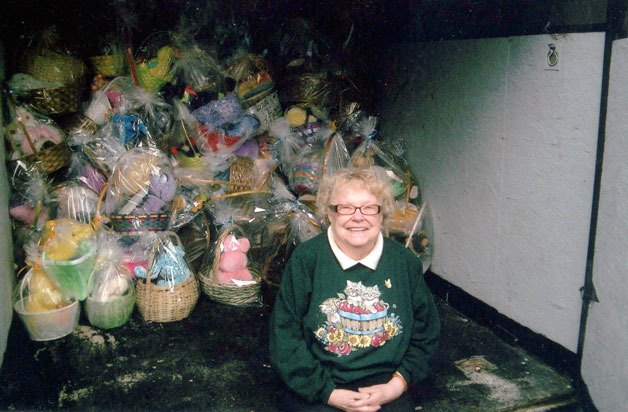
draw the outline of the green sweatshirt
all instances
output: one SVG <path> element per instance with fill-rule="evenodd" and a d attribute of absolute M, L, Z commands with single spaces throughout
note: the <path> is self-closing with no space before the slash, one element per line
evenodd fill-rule
<path fill-rule="evenodd" d="M 359 264 L 343 271 L 329 244 L 325 232 L 296 247 L 283 273 L 281 286 L 277 296 L 270 324 L 270 351 L 271 363 L 284 382 L 293 390 L 309 401 L 326 403 L 331 393 L 336 387 L 374 374 L 400 372 L 411 385 L 426 378 L 429 372 L 430 361 L 437 349 L 440 331 L 440 322 L 433 298 L 423 279 L 420 259 L 395 241 L 385 238 L 382 256 L 375 271 Z"/>

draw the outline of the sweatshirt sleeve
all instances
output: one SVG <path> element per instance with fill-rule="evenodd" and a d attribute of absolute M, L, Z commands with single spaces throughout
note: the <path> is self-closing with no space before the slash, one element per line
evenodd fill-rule
<path fill-rule="evenodd" d="M 304 336 L 303 326 L 303 319 L 308 309 L 312 289 L 311 275 L 296 249 L 283 272 L 281 285 L 276 300 L 270 323 L 270 334 L 269 347 L 271 364 L 284 382 L 294 391 L 309 401 L 327 403 L 330 394 L 335 389 L 335 385 L 329 374 L 313 356 L 309 349 L 311 341 Z"/>
<path fill-rule="evenodd" d="M 422 274 L 417 274 L 417 281 L 415 285 L 413 294 L 414 324 L 412 331 L 412 335 L 409 347 L 398 370 L 406 379 L 410 384 L 416 384 L 426 379 L 429 375 L 431 366 L 431 362 L 438 348 L 440 333 L 440 321 L 436 306 L 431 292 L 427 286 Z"/>

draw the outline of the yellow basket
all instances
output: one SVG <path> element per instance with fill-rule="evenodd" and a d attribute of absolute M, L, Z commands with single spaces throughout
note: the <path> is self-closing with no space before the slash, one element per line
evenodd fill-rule
<path fill-rule="evenodd" d="M 96 74 L 100 74 L 104 77 L 116 77 L 125 75 L 124 64 L 124 60 L 123 55 L 118 53 L 118 54 L 103 55 L 90 57 L 90 62 L 93 67 Z"/>

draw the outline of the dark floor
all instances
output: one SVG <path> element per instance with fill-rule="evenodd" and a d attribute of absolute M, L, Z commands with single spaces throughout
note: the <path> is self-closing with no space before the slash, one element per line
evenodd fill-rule
<path fill-rule="evenodd" d="M 106 331 L 94 329 L 82 318 L 78 329 L 67 337 L 47 342 L 31 342 L 19 319 L 14 319 L 0 375 L 0 410 L 51 410 L 58 409 L 87 411 L 156 410 L 274 411 L 277 399 L 283 388 L 269 364 L 267 353 L 267 330 L 273 295 L 273 291 L 265 291 L 264 305 L 259 307 L 236 307 L 216 303 L 202 295 L 191 316 L 181 321 L 169 323 L 145 323 L 136 312 L 130 322 L 122 327 Z M 571 379 L 520 349 L 507 344 L 488 329 L 477 324 L 437 298 L 443 326 L 442 346 L 434 367 L 435 377 L 416 390 L 416 409 L 426 411 L 581 411 L 575 403 L 575 389 Z"/>

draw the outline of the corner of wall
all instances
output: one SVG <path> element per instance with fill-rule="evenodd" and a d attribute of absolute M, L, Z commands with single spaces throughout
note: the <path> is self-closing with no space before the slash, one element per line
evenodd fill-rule
<path fill-rule="evenodd" d="M 0 303 L 0 345 L 0 366 L 2 363 L 7 345 L 8 336 L 13 316 L 11 295 L 14 287 L 14 276 L 12 242 L 10 223 L 8 212 L 9 188 L 7 175 L 5 167 L 0 167 L 0 244 L 6 245 L 0 248 Z M 4 54 L 3 42 L 0 42 L 0 83 L 4 80 L 5 75 Z M 6 155 L 4 145 L 0 145 L 0 164 L 6 165 Z M 0 121 L 0 135 L 4 136 L 4 131 L 2 123 Z M 0 102 L 0 115 L 4 109 Z"/>

